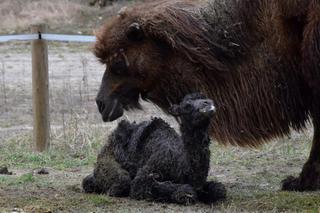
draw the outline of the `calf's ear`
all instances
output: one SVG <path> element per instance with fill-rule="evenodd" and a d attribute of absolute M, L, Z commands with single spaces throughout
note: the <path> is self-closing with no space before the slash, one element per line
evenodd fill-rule
<path fill-rule="evenodd" d="M 177 116 L 181 115 L 181 110 L 179 106 L 177 105 L 172 105 L 168 110 L 169 114 L 174 115 L 172 116 Z"/>
<path fill-rule="evenodd" d="M 144 38 L 144 33 L 139 23 L 135 22 L 131 24 L 128 28 L 126 34 L 127 38 L 132 41 L 142 41 Z"/>

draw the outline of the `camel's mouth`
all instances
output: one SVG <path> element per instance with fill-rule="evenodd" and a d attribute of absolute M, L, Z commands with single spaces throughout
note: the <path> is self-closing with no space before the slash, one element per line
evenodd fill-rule
<path fill-rule="evenodd" d="M 123 109 L 122 104 L 117 100 L 119 99 L 115 99 L 111 101 L 106 102 L 108 103 L 107 104 L 99 101 L 97 101 L 97 105 L 100 113 L 101 113 L 102 119 L 104 122 L 110 122 L 115 120 L 123 115 Z"/>
<path fill-rule="evenodd" d="M 139 98 L 140 94 L 137 90 L 130 89 L 132 90 L 122 90 L 123 93 L 117 93 L 105 98 L 101 99 L 96 99 L 97 106 L 104 122 L 110 122 L 115 120 L 121 117 L 124 113 L 124 111 L 126 111 L 138 109 L 142 109 L 142 107 L 139 102 Z"/>

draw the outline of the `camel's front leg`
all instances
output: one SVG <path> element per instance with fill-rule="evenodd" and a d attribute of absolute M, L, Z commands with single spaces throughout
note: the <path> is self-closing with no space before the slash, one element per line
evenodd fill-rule
<path fill-rule="evenodd" d="M 284 180 L 282 190 L 299 191 L 320 190 L 320 2 L 317 0 L 312 0 L 309 5 L 307 21 L 303 34 L 302 52 L 303 62 L 302 66 L 303 68 L 303 75 L 311 90 L 312 101 L 311 114 L 314 130 L 314 134 L 312 147 L 308 161 L 304 165 L 300 176 L 296 178 L 291 176 Z"/>

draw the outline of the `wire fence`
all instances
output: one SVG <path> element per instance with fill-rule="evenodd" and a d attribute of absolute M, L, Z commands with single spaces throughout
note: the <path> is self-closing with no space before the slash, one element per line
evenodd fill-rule
<path fill-rule="evenodd" d="M 71 120 L 77 121 L 84 119 L 88 122 L 96 122 L 99 116 L 96 110 L 94 99 L 96 95 L 104 68 L 100 65 L 89 50 L 90 44 L 80 44 L 77 42 L 95 42 L 95 36 L 64 35 L 52 34 L 42 34 L 37 34 L 13 35 L 0 36 L 0 139 L 6 138 L 12 136 L 12 134 L 26 130 L 29 131 L 33 129 L 32 92 L 32 70 L 31 47 L 30 42 L 24 42 L 39 39 L 44 39 L 50 42 L 48 54 L 49 80 L 49 84 L 50 120 L 52 129 L 63 127 L 67 126 Z"/>
<path fill-rule="evenodd" d="M 49 38 L 54 35 L 55 40 L 48 43 L 49 91 L 50 118 L 51 128 L 51 137 L 58 138 L 66 143 L 71 140 L 79 140 L 77 143 L 85 144 L 87 136 L 92 133 L 88 130 L 88 126 L 103 126 L 105 130 L 114 127 L 117 122 L 113 123 L 103 123 L 95 105 L 95 98 L 98 91 L 103 73 L 105 69 L 96 59 L 90 50 L 94 37 L 73 36 L 69 37 L 64 35 L 46 34 L 42 34 L 41 39 Z M 32 96 L 32 72 L 31 49 L 30 39 L 39 39 L 39 34 L 33 34 L 29 35 L 17 35 L 8 37 L 0 36 L 0 57 L 0 141 L 12 137 L 13 135 L 32 131 L 33 127 Z M 160 110 L 150 104 L 144 103 L 144 112 L 139 113 L 135 112 L 127 113 L 127 119 L 139 121 L 147 119 L 152 116 L 160 116 L 175 124 L 173 119 L 164 115 Z M 73 43 L 66 39 L 72 39 L 73 40 L 86 38 L 80 43 Z M 29 41 L 22 41 L 26 39 Z"/>

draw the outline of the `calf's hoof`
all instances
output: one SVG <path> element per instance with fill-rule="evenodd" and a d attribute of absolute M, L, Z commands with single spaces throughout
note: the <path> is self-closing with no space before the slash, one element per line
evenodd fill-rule
<path fill-rule="evenodd" d="M 95 178 L 93 174 L 91 174 L 87 176 L 83 179 L 82 183 L 82 187 L 84 191 L 84 192 L 88 193 L 92 193 L 96 192 L 96 182 Z"/>
<path fill-rule="evenodd" d="M 197 195 L 193 188 L 189 185 L 183 185 L 177 189 L 172 195 L 172 201 L 177 203 L 180 204 L 187 205 L 194 204 L 197 200 Z"/>
<path fill-rule="evenodd" d="M 207 204 L 211 204 L 217 201 L 220 201 L 226 199 L 226 196 L 227 192 L 225 187 L 222 183 L 211 181 L 206 183 L 205 183 L 202 189 L 198 192 L 198 196 L 200 201 Z"/>

